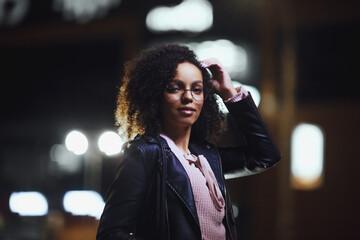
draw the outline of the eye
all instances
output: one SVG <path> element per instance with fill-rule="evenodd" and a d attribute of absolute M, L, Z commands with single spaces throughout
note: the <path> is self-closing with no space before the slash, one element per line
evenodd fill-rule
<path fill-rule="evenodd" d="M 203 90 L 202 88 L 198 87 L 193 89 L 192 88 L 192 92 L 198 95 L 202 94 Z"/>
<path fill-rule="evenodd" d="M 180 90 L 180 88 L 176 86 L 168 86 L 166 89 L 168 93 L 178 93 Z"/>

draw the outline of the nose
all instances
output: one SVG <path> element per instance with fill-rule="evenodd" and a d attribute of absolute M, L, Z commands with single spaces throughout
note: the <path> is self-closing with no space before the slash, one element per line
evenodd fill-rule
<path fill-rule="evenodd" d="M 182 95 L 182 101 L 191 102 L 193 101 L 193 99 L 192 95 L 191 90 L 189 90 L 185 89 L 183 94 Z"/>

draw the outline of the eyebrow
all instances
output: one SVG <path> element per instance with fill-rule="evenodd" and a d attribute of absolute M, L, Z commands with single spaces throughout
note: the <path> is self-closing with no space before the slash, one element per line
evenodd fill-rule
<path fill-rule="evenodd" d="M 177 84 L 184 85 L 184 82 L 178 79 L 172 79 L 174 80 L 170 80 L 169 83 L 175 83 Z M 200 83 L 201 84 L 203 84 L 203 81 L 199 80 L 196 80 L 191 84 L 192 86 Z"/>

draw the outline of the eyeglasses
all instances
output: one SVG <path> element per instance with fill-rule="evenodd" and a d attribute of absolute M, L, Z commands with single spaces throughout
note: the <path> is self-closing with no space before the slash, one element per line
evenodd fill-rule
<path fill-rule="evenodd" d="M 181 99 L 185 93 L 186 91 L 190 91 L 192 98 L 196 101 L 203 101 L 204 99 L 203 89 L 202 84 L 198 84 L 190 89 L 185 89 L 185 87 L 184 86 L 180 86 L 177 84 L 171 84 L 165 87 L 165 94 L 169 99 L 173 101 L 177 101 Z"/>

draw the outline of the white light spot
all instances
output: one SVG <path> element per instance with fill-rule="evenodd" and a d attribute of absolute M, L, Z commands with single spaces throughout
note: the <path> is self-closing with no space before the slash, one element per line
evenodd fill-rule
<path fill-rule="evenodd" d="M 63 204 L 65 211 L 72 213 L 73 215 L 86 216 L 91 216 L 100 219 L 105 203 L 102 198 L 100 194 L 94 191 L 88 191 L 85 190 L 81 191 L 69 191 L 65 193 L 63 200 Z"/>
<path fill-rule="evenodd" d="M 67 135 L 65 140 L 65 144 L 68 150 L 73 152 L 78 155 L 83 154 L 87 151 L 88 145 L 88 141 L 85 135 L 82 133 L 78 131 L 74 130 L 75 131 L 72 131 Z"/>
<path fill-rule="evenodd" d="M 111 131 L 106 131 L 108 132 L 104 132 L 100 137 L 98 141 L 98 145 L 99 149 L 107 155 L 114 155 L 120 153 L 121 149 L 123 143 L 119 135 L 119 134 L 116 133 Z"/>
<path fill-rule="evenodd" d="M 151 30 L 155 32 L 162 32 L 175 30 L 179 31 L 196 32 L 200 32 L 204 31 L 208 29 L 212 26 L 213 20 L 212 5 L 208 1 L 204 0 L 185 0 L 180 4 L 174 7 L 170 7 L 162 6 L 156 7 L 150 10 L 146 18 L 146 26 Z"/>
<path fill-rule="evenodd" d="M 291 139 L 291 171 L 292 177 L 303 183 L 301 184 L 313 184 L 313 182 L 318 180 L 322 176 L 323 170 L 323 160 L 324 142 L 324 138 L 323 134 L 321 130 L 318 126 L 312 124 L 308 124 L 302 123 L 297 126 L 293 131 Z"/>
<path fill-rule="evenodd" d="M 9 206 L 11 211 L 15 213 L 17 213 L 21 216 L 42 216 L 47 214 L 48 212 L 48 203 L 44 195 L 38 192 L 32 191 L 28 191 L 30 192 L 15 192 L 11 194 L 9 201 Z"/>

